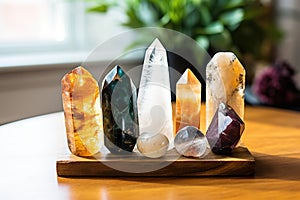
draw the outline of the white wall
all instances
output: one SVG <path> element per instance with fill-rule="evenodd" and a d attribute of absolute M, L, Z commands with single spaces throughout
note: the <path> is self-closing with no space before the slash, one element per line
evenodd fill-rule
<path fill-rule="evenodd" d="M 22 68 L 11 70 L 5 70 L 0 73 L 0 124 L 5 123 L 24 118 L 41 114 L 54 112 L 62 110 L 60 90 L 60 81 L 63 75 L 71 69 L 72 67 L 78 65 L 74 63 L 66 66 L 48 66 L 47 68 L 40 66 L 38 66 L 32 69 L 26 69 Z"/>
<path fill-rule="evenodd" d="M 277 21 L 279 26 L 282 30 L 284 34 L 284 38 L 280 44 L 278 48 L 278 58 L 284 59 L 288 61 L 296 68 L 299 73 L 300 71 L 300 52 L 299 48 L 300 44 L 300 0 L 277 0 Z"/>
<path fill-rule="evenodd" d="M 63 76 L 74 68 L 80 65 L 81 63 L 67 63 L 63 64 L 52 64 L 28 67 L 17 67 L 2 69 L 0 67 L 0 125 L 6 123 L 25 118 L 33 116 L 55 112 L 62 111 L 61 88 L 61 80 Z M 115 61 L 127 70 L 134 66 L 141 64 L 141 60 L 123 60 Z M 106 66 L 108 62 L 105 61 L 99 62 L 95 65 L 89 65 L 87 68 L 94 76 L 96 80 L 98 79 L 97 75 L 100 67 Z M 112 63 L 111 66 L 115 65 L 117 63 Z"/>
<path fill-rule="evenodd" d="M 84 14 L 84 9 L 80 8 L 78 14 L 84 15 L 84 30 L 75 30 L 79 32 L 84 31 L 85 36 L 79 38 L 82 43 L 83 51 L 85 51 L 84 55 L 77 56 L 79 49 L 74 49 L 74 52 L 67 52 L 68 55 L 75 57 L 74 59 L 69 56 L 65 57 L 60 53 L 57 55 L 43 53 L 43 55 L 30 55 L 28 59 L 26 56 L 13 55 L 0 56 L 0 125 L 6 123 L 29 117 L 53 112 L 62 111 L 61 92 L 61 87 L 60 83 L 62 76 L 84 62 L 88 51 L 92 51 L 98 45 L 109 39 L 113 36 L 127 30 L 119 25 L 124 18 L 118 11 L 110 11 L 107 15 L 95 13 L 90 13 Z M 48 57 L 51 57 L 50 62 L 48 61 Z M 51 60 L 56 64 L 51 64 Z M 67 53 L 62 51 L 62 54 Z M 81 21 L 76 23 L 83 23 Z M 93 69 L 88 69 L 92 71 Z"/>

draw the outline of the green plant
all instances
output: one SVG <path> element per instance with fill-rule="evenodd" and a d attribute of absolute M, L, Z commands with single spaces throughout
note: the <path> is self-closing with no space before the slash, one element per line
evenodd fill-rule
<path fill-rule="evenodd" d="M 123 1 L 113 0 L 87 0 L 94 2 L 96 5 L 88 9 L 88 11 L 106 13 L 111 7 L 117 7 L 123 9 L 127 17 L 126 21 L 123 25 L 131 28 L 148 27 L 161 27 L 175 30 L 186 34 L 196 40 L 202 47 L 206 49 L 212 54 L 218 51 L 226 50 L 230 50 L 239 55 L 249 55 L 254 58 L 259 59 L 270 59 L 272 54 L 270 46 L 280 38 L 280 33 L 272 21 L 271 17 L 270 10 L 262 5 L 259 0 L 169 0 L 127 0 Z"/>

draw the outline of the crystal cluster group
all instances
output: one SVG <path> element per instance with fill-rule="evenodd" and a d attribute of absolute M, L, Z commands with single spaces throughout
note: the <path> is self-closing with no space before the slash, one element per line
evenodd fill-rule
<path fill-rule="evenodd" d="M 113 154 L 129 154 L 134 151 L 135 145 L 140 153 L 146 157 L 155 158 L 164 156 L 166 152 L 174 147 L 179 154 L 190 157 L 205 157 L 210 150 L 216 154 L 229 155 L 238 143 L 245 127 L 243 120 L 244 108 L 245 70 L 233 53 L 217 53 L 206 66 L 206 122 L 207 130 L 204 135 L 200 130 L 201 94 L 201 84 L 191 70 L 187 69 L 176 84 L 176 108 L 173 115 L 172 110 L 169 71 L 166 51 L 158 39 L 155 39 L 146 52 L 138 91 L 131 79 L 120 66 L 116 66 L 107 74 L 101 84 L 100 95 L 98 83 L 87 70 L 82 67 L 77 67 L 62 78 L 62 94 L 66 128 L 69 149 L 76 156 L 90 157 L 98 153 L 103 145 Z"/>

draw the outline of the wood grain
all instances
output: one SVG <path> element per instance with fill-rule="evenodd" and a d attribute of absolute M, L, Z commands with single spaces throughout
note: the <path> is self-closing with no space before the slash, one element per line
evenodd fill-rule
<path fill-rule="evenodd" d="M 107 199 L 138 200 L 167 199 L 177 200 L 196 199 L 248 200 L 257 199 L 300 199 L 300 112 L 262 107 L 252 107 L 248 106 L 245 111 L 246 130 L 242 137 L 243 142 L 255 158 L 255 175 L 248 177 L 149 177 L 83 177 L 79 178 L 75 177 L 57 177 L 56 168 L 57 156 L 68 153 L 64 122 L 63 113 L 58 113 L 36 117 L 0 126 L 0 157 L 1 161 L 0 170 L 0 199 L 22 199 L 26 200 L 39 199 L 70 199 L 74 200 L 89 199 Z"/>
<path fill-rule="evenodd" d="M 174 149 L 170 151 L 162 158 L 152 159 L 141 156 L 134 152 L 132 156 L 121 156 L 110 154 L 105 156 L 101 156 L 91 159 L 78 157 L 70 154 L 56 161 L 56 167 L 58 176 L 66 177 L 75 176 L 73 177 L 90 176 L 103 176 L 107 177 L 122 176 L 187 176 L 195 177 L 200 176 L 247 176 L 254 175 L 255 169 L 255 162 L 254 158 L 250 153 L 246 147 L 238 147 L 233 152 L 231 156 L 222 156 L 211 153 L 211 152 L 202 159 L 196 158 L 190 158 L 179 156 Z M 144 171 L 140 173 L 130 173 L 125 171 L 121 171 L 117 169 L 111 168 L 111 166 L 122 166 L 122 169 L 141 169 Z M 143 172 L 149 169 L 153 166 L 162 166 L 157 170 L 149 170 L 149 172 Z"/>

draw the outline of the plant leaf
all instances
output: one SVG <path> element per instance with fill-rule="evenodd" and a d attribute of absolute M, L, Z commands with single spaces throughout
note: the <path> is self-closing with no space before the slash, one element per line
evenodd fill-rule
<path fill-rule="evenodd" d="M 169 23 L 170 22 L 170 18 L 168 14 L 165 14 L 160 20 L 160 24 L 159 25 L 163 26 Z"/>
<path fill-rule="evenodd" d="M 157 12 L 155 12 L 154 8 L 149 4 L 145 2 L 141 3 L 136 7 L 135 12 L 139 20 L 145 24 L 147 26 L 154 26 L 158 19 Z"/>
<path fill-rule="evenodd" d="M 224 9 L 231 9 L 241 7 L 249 3 L 249 0 L 228 0 L 225 6 L 224 5 Z"/>
<path fill-rule="evenodd" d="M 225 12 L 225 13 L 220 16 L 220 19 L 223 23 L 224 24 L 229 26 L 233 26 L 242 22 L 244 18 L 244 13 L 243 9 L 236 9 L 234 10 Z"/>
<path fill-rule="evenodd" d="M 207 7 L 203 5 L 203 6 L 198 7 L 198 9 L 197 9 L 199 13 L 199 20 L 201 24 L 201 25 L 205 26 L 209 24 L 210 23 L 212 19 L 211 14 L 208 8 L 209 7 Z"/>
<path fill-rule="evenodd" d="M 209 41 L 207 37 L 202 35 L 201 35 L 197 37 L 196 40 L 196 41 L 199 45 L 200 46 L 205 49 L 208 49 L 209 45 Z"/>
<path fill-rule="evenodd" d="M 217 34 L 221 33 L 224 29 L 224 27 L 222 23 L 218 22 L 214 22 L 212 23 L 206 27 L 204 28 L 198 28 L 196 32 L 196 33 L 204 35 L 208 35 Z"/>
<path fill-rule="evenodd" d="M 87 9 L 88 12 L 99 12 L 103 13 L 107 12 L 109 5 L 105 4 L 101 4 L 96 6 L 95 6 Z"/>
<path fill-rule="evenodd" d="M 229 49 L 230 46 L 232 42 L 232 39 L 230 33 L 227 29 L 224 29 L 223 33 L 217 34 L 210 36 L 209 40 L 211 45 L 214 49 L 219 51 L 221 50 L 225 50 Z"/>

